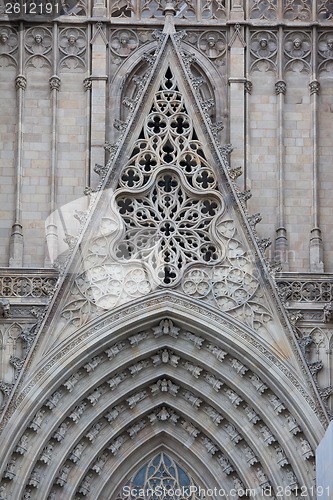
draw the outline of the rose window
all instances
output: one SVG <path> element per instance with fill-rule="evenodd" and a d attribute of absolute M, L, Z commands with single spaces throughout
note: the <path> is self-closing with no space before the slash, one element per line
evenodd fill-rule
<path fill-rule="evenodd" d="M 179 281 L 185 269 L 192 263 L 214 264 L 223 258 L 223 248 L 214 235 L 217 217 L 223 213 L 224 204 L 221 196 L 216 189 L 217 185 L 215 177 L 207 162 L 195 132 L 192 121 L 185 107 L 183 98 L 169 68 L 161 87 L 154 97 L 154 102 L 150 112 L 145 120 L 140 139 L 135 143 L 131 159 L 122 172 L 116 199 L 116 203 L 124 224 L 123 236 L 114 249 L 115 257 L 121 262 L 139 260 L 147 266 L 155 282 L 160 285 L 171 285 Z"/>

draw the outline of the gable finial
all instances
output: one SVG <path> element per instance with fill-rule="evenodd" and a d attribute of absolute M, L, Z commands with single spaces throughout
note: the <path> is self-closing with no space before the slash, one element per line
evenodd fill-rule
<path fill-rule="evenodd" d="M 174 22 L 174 17 L 176 12 L 173 0 L 168 0 L 166 3 L 164 11 L 165 21 L 163 31 L 163 33 L 168 34 L 172 34 L 176 33 Z"/>

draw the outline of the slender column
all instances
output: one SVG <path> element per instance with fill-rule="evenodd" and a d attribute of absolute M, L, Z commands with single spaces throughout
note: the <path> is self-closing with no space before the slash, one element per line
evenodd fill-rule
<path fill-rule="evenodd" d="M 9 258 L 9 267 L 23 267 L 23 250 L 24 244 L 22 220 L 22 210 L 21 206 L 22 202 L 22 169 L 23 147 L 24 112 L 24 95 L 27 82 L 26 78 L 23 74 L 24 35 L 23 23 L 21 23 L 19 33 L 19 73 L 15 80 L 15 82 L 17 93 L 17 129 L 16 152 L 16 174 L 15 213 L 15 218 L 12 227 L 12 231 L 10 239 Z"/>
<path fill-rule="evenodd" d="M 57 135 L 58 93 L 60 89 L 61 82 L 59 76 L 57 75 L 58 45 L 58 27 L 56 23 L 53 26 L 53 74 L 49 80 L 51 96 L 52 110 L 52 125 L 51 148 L 51 161 L 50 184 L 50 214 L 46 228 L 46 238 L 47 246 L 44 265 L 47 267 L 51 265 L 57 257 L 58 241 L 57 227 L 54 220 L 54 212 L 56 208 L 57 183 L 56 182 L 57 152 Z"/>
<path fill-rule="evenodd" d="M 233 34 L 229 43 L 230 53 L 229 91 L 230 107 L 230 142 L 233 147 L 233 152 L 231 156 L 231 166 L 244 168 L 245 132 L 245 106 L 244 85 L 246 81 L 244 72 L 245 70 L 245 42 L 242 33 L 242 27 L 236 23 Z"/>
<path fill-rule="evenodd" d="M 313 67 L 312 80 L 309 84 L 310 93 L 311 109 L 312 153 L 312 169 L 313 175 L 312 188 L 312 228 L 310 236 L 310 272 L 324 272 L 323 253 L 323 244 L 321 231 L 319 225 L 319 204 L 318 187 L 319 183 L 318 160 L 318 105 L 320 85 L 317 79 L 317 36 L 316 29 L 314 26 L 313 31 L 313 48 L 312 53 Z"/>
<path fill-rule="evenodd" d="M 97 23 L 94 34 L 91 41 L 92 61 L 92 74 L 90 78 L 92 83 L 91 94 L 91 169 L 90 174 L 93 181 L 94 177 L 97 183 L 99 180 L 97 174 L 93 172 L 93 167 L 96 163 L 104 165 L 105 161 L 105 152 L 104 147 L 105 141 L 106 105 L 107 69 L 107 40 L 104 31 L 104 27 L 101 23 Z"/>
<path fill-rule="evenodd" d="M 85 78 L 83 82 L 84 88 L 86 92 L 86 144 L 85 167 L 85 172 L 86 176 L 85 185 L 90 187 L 91 179 L 90 173 L 91 171 L 91 91 L 92 87 L 91 74 L 91 64 L 90 43 L 88 43 L 87 50 L 87 72 L 89 76 Z M 91 38 L 91 24 L 88 25 L 87 39 L 90 40 Z"/>
<path fill-rule="evenodd" d="M 280 263 L 282 270 L 287 271 L 289 270 L 288 257 L 288 247 L 287 232 L 285 227 L 284 194 L 284 143 L 283 122 L 284 100 L 284 96 L 286 92 L 286 84 L 283 80 L 283 30 L 281 26 L 279 29 L 279 37 L 278 80 L 275 85 L 275 90 L 277 97 L 277 148 L 278 170 L 278 227 L 276 231 L 275 248 L 275 260 Z"/>
<path fill-rule="evenodd" d="M 250 79 L 250 54 L 249 50 L 250 44 L 250 30 L 246 27 L 246 44 L 247 48 L 246 55 L 246 69 L 245 94 L 245 153 L 244 174 L 243 178 L 244 182 L 244 186 L 243 187 L 244 191 L 247 190 L 248 170 L 248 166 L 250 162 L 250 100 L 250 96 L 252 92 L 253 85 Z"/>

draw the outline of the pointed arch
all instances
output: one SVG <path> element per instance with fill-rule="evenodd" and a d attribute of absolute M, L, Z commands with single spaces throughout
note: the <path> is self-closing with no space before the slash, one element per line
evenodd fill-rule
<path fill-rule="evenodd" d="M 235 483 L 259 490 L 263 477 L 274 487 L 297 477 L 299 484 L 307 484 L 309 467 L 313 466 L 313 450 L 323 431 L 318 421 L 315 426 L 310 400 L 304 399 L 305 388 L 298 386 L 264 342 L 259 343 L 244 331 L 244 326 L 227 315 L 217 315 L 208 308 L 198 307 L 197 302 L 169 292 L 144 299 L 112 316 L 110 310 L 95 322 L 77 332 L 75 345 L 70 339 L 45 357 L 21 391 L 25 396 L 7 427 L 7 437 L 13 440 L 7 456 L 7 467 L 14 457 L 18 467 L 12 494 L 18 498 L 36 482 L 32 477 L 40 477 L 38 487 L 70 496 L 81 489 L 81 483 L 88 484 L 92 494 L 112 494 L 107 478 L 117 472 L 119 478 L 129 457 L 136 457 L 144 444 L 148 457 L 151 438 L 159 447 L 174 437 L 178 451 L 189 448 L 199 461 L 196 472 L 198 479 L 206 477 L 202 463 L 207 462 L 213 478 L 222 475 L 229 490 Z M 107 454 L 105 473 L 98 475 L 93 467 L 103 453 Z M 27 437 L 28 455 L 19 453 L 22 434 Z M 157 415 L 163 409 L 177 421 L 159 420 Z M 83 451 L 78 461 L 71 459 L 79 443 L 83 443 Z M 112 453 L 112 445 L 116 450 L 121 437 L 120 452 Z M 61 437 L 61 428 L 65 423 L 67 434 Z M 163 381 L 169 386 L 166 391 L 160 389 Z M 189 455 L 186 462 L 190 463 L 194 460 Z"/>

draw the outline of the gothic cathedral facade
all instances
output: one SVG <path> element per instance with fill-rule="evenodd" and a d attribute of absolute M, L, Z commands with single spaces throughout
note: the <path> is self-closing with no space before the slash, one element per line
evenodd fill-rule
<path fill-rule="evenodd" d="M 48 500 L 170 498 L 333 498 L 316 483 L 315 453 L 332 418 L 333 336 L 333 147 L 333 0 L 51 0 L 40 3 L 0 2 L 0 499 Z"/>

